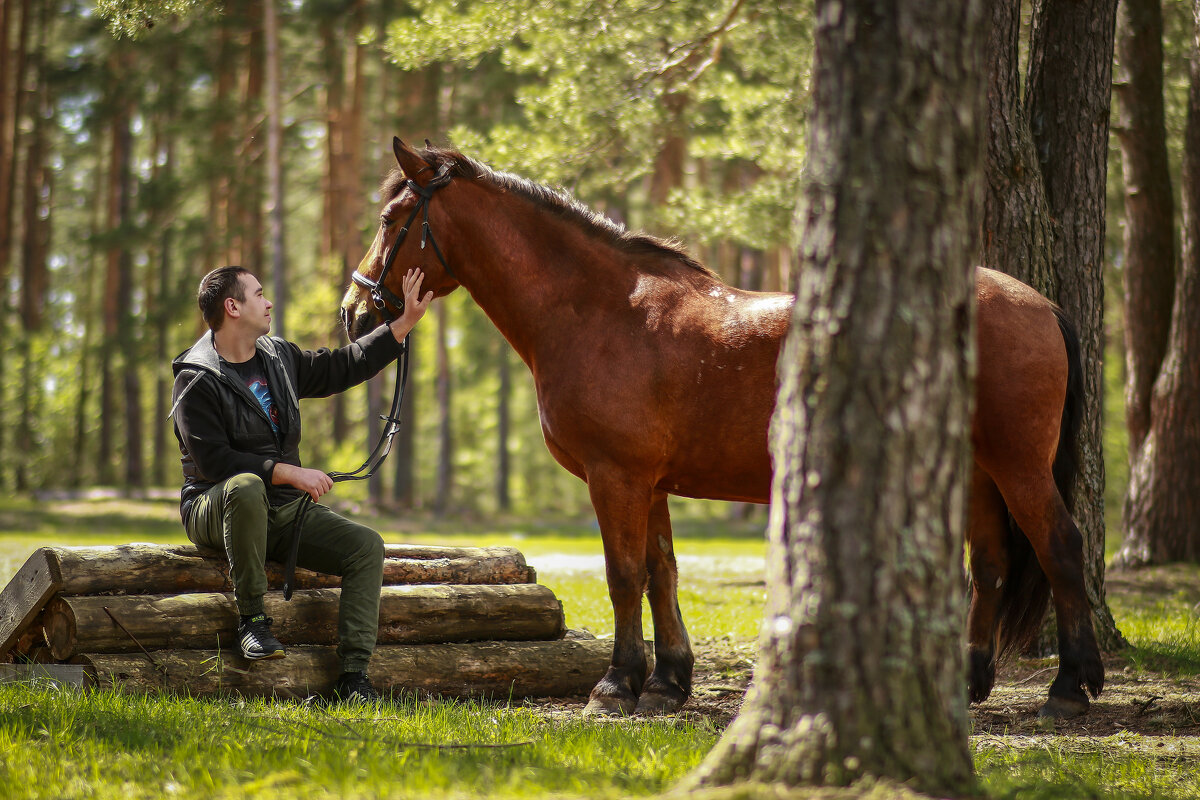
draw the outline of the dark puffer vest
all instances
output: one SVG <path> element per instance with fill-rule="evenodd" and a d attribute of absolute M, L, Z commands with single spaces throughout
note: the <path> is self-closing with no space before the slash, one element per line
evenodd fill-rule
<path fill-rule="evenodd" d="M 270 504 L 281 505 L 302 496 L 293 486 L 272 486 L 272 472 L 279 461 L 300 467 L 299 448 L 301 437 L 299 398 L 324 397 L 339 393 L 372 377 L 398 356 L 402 349 L 387 326 L 381 326 L 358 341 L 340 349 L 304 350 L 280 338 L 263 336 L 255 343 L 266 370 L 270 389 L 280 415 L 280 435 L 276 435 L 263 408 L 238 375 L 217 355 L 211 332 L 206 332 L 195 344 L 173 361 L 174 380 L 172 418 L 180 449 L 184 482 L 181 492 L 181 517 L 186 521 L 194 499 L 213 486 L 239 473 L 255 473 L 266 483 Z"/>

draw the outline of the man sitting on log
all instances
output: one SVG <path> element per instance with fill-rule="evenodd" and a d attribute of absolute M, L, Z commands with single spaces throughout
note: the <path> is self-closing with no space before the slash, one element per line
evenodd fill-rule
<path fill-rule="evenodd" d="M 368 380 L 401 354 L 404 338 L 427 310 L 433 292 L 420 296 L 423 273 L 410 269 L 403 281 L 405 308 L 400 317 L 341 349 L 304 350 L 278 337 L 269 337 L 272 303 L 265 298 L 259 279 L 241 266 L 225 266 L 208 273 L 199 285 L 198 304 L 209 331 L 174 361 L 173 421 L 182 456 L 181 514 L 188 537 L 195 544 L 222 550 L 228 556 L 240 622 L 238 633 L 242 656 L 252 660 L 284 657 L 284 649 L 271 633 L 272 620 L 264 615 L 265 559 L 285 561 L 291 544 L 292 523 L 306 494 L 316 502 L 334 483 L 324 471 L 302 467 L 298 451 L 301 434 L 299 397 L 326 397 Z M 305 518 L 296 564 L 308 569 L 342 576 L 338 652 L 342 668 L 333 693 L 342 701 L 379 699 L 366 673 L 376 643 L 384 553 L 380 534 L 314 503 Z"/>

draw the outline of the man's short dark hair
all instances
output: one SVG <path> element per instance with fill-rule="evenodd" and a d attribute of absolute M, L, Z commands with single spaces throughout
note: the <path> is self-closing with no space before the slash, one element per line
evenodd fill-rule
<path fill-rule="evenodd" d="M 224 321 L 224 301 L 228 298 L 232 298 L 239 302 L 245 302 L 245 290 L 240 278 L 241 274 L 249 274 L 249 270 L 241 266 L 222 266 L 213 270 L 203 277 L 200 283 L 197 299 L 200 310 L 206 323 L 213 332 L 218 331 Z"/>

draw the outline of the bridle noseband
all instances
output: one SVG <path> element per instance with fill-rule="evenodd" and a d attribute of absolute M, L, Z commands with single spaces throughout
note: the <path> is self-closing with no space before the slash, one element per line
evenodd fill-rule
<path fill-rule="evenodd" d="M 355 270 L 351 276 L 353 282 L 368 291 L 374 306 L 386 320 L 389 316 L 388 303 L 402 314 L 405 301 L 384 285 L 387 276 L 414 220 L 418 214 L 423 212 L 421 246 L 423 250 L 428 240 L 442 266 L 451 277 L 457 279 L 444 257 L 429 226 L 429 203 L 435 191 L 449 184 L 453 177 L 450 173 L 455 162 L 443 162 L 434 178 L 425 186 L 420 186 L 412 179 L 407 179 L 404 185 L 418 196 L 418 201 L 398 235 L 395 243 L 386 256 L 383 268 L 377 279 L 372 279 Z"/>

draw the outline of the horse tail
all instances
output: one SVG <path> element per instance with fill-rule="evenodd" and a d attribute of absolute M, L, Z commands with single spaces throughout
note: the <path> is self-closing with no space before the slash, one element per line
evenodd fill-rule
<path fill-rule="evenodd" d="M 1013 651 L 1020 652 L 1032 644 L 1040 631 L 1051 596 L 1050 586 L 1027 537 L 1009 513 L 1007 546 L 1009 561 L 1008 573 L 997 612 L 997 659 Z M 1053 308 L 1067 353 L 1068 365 L 1066 396 L 1061 419 L 1059 440 L 1052 469 L 1055 483 L 1069 513 L 1072 505 L 1071 497 L 1078 469 L 1075 451 L 1083 410 L 1083 384 L 1079 340 L 1073 324 L 1058 305 Z"/>
<path fill-rule="evenodd" d="M 1063 310 L 1056 305 L 1054 311 L 1065 345 L 1068 362 L 1067 388 L 1060 429 L 1060 437 L 1053 467 L 1054 481 L 1069 513 L 1073 513 L 1073 492 L 1079 464 L 1076 459 L 1076 442 L 1082 421 L 1084 402 L 1084 390 L 1079 340 L 1074 326 Z"/>

